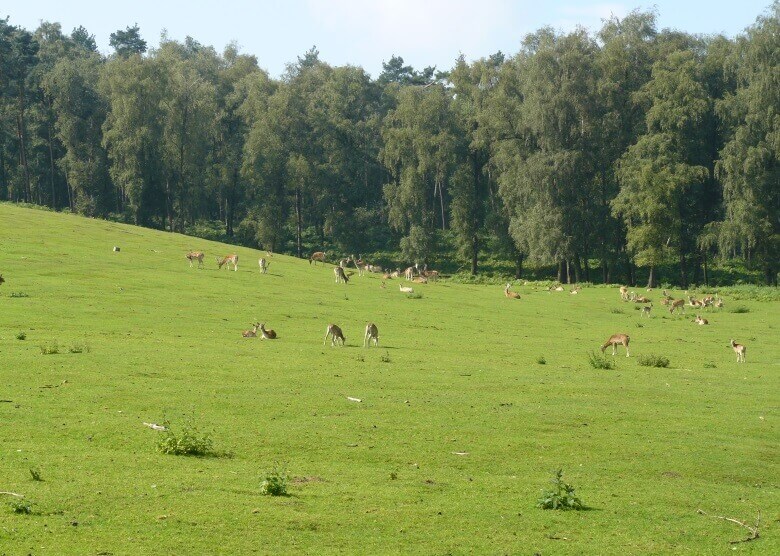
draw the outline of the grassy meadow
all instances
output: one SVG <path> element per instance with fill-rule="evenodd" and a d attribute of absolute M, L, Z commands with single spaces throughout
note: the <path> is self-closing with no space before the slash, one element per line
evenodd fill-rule
<path fill-rule="evenodd" d="M 652 318 L 642 318 L 634 303 L 621 303 L 617 287 L 585 287 L 577 296 L 517 283 L 520 300 L 505 299 L 501 287 L 440 283 L 414 286 L 418 297 L 398 292 L 399 281 L 355 274 L 348 285 L 334 283 L 333 268 L 274 254 L 266 276 L 257 270 L 260 252 L 109 222 L 0 204 L 0 357 L 0 491 L 23 494 L 33 513 L 14 513 L 14 496 L 0 494 L 0 554 L 671 554 L 780 553 L 780 302 L 724 297 L 724 309 L 702 311 L 710 326 L 693 325 L 694 309 L 672 317 L 659 305 L 660 293 L 637 290 L 655 300 Z M 156 449 L 162 433 L 143 424 L 167 422 L 178 428 L 189 422 L 212 438 L 217 454 L 209 458 L 166 455 Z M 589 509 L 566 512 L 538 510 L 535 503 L 558 467 Z M 619 348 L 615 370 L 593 369 L 587 355 L 618 331 L 631 335 L 631 358 Z M 289 496 L 261 496 L 263 474 L 276 467 L 287 470 Z M 760 539 L 729 545 L 750 533 L 737 525 L 696 511 L 753 522 L 761 511 Z M 322 346 L 327 323 L 339 323 L 348 339 L 344 348 Z M 279 333 L 275 342 L 241 336 L 255 319 Z M 363 348 L 363 328 L 368 320 L 379 325 L 380 348 Z M 217 270 L 215 255 L 239 254 L 239 271 Z M 183 254 L 190 249 L 206 251 L 205 269 L 190 268 Z M 669 368 L 639 366 L 640 355 L 668 356 Z M 728 339 L 747 344 L 747 363 L 738 365 Z"/>

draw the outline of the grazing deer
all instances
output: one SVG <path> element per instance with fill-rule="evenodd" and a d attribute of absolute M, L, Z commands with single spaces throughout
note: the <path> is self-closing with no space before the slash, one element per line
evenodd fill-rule
<path fill-rule="evenodd" d="M 613 349 L 612 356 L 616 355 L 617 349 L 617 345 L 624 345 L 626 352 L 626 357 L 629 357 L 629 345 L 630 337 L 625 334 L 614 334 L 600 347 L 603 354 L 607 347 L 611 345 Z"/>
<path fill-rule="evenodd" d="M 260 258 L 259 261 L 260 272 L 263 274 L 267 273 L 269 265 L 269 264 L 265 258 Z"/>
<path fill-rule="evenodd" d="M 625 286 L 620 286 L 620 292 L 621 300 L 626 301 L 628 300 L 628 288 Z"/>
<path fill-rule="evenodd" d="M 263 339 L 267 339 L 272 340 L 277 339 L 277 334 L 274 330 L 270 330 L 266 329 L 264 324 L 260 324 L 260 330 L 262 335 L 261 338 Z"/>
<path fill-rule="evenodd" d="M 365 266 L 367 270 L 372 273 L 383 273 L 383 268 L 379 265 L 375 265 L 369 264 Z"/>
<path fill-rule="evenodd" d="M 682 309 L 683 312 L 685 312 L 685 303 L 684 299 L 681 299 L 677 300 L 672 300 L 669 309 L 670 314 L 673 314 L 676 309 L 678 308 Z"/>
<path fill-rule="evenodd" d="M 340 341 L 341 345 L 344 346 L 345 338 L 342 331 L 338 325 L 334 324 L 329 324 L 327 327 L 325 338 L 323 345 L 326 345 L 328 337 L 331 336 L 331 346 L 333 347 Z"/>
<path fill-rule="evenodd" d="M 404 272 L 405 279 L 408 281 L 412 281 L 414 277 L 415 270 L 415 266 L 412 266 L 407 268 Z"/>
<path fill-rule="evenodd" d="M 520 299 L 520 297 L 519 293 L 510 291 L 511 284 L 509 283 L 508 282 L 504 290 L 505 296 L 506 297 L 512 299 Z"/>
<path fill-rule="evenodd" d="M 372 339 L 376 347 L 378 347 L 378 329 L 376 325 L 372 323 L 367 323 L 366 325 L 364 339 L 364 347 L 370 347 Z"/>
<path fill-rule="evenodd" d="M 399 284 L 399 288 L 400 292 L 410 294 L 414 293 L 414 292 L 413 288 L 409 287 L 405 287 Z"/>
<path fill-rule="evenodd" d="M 257 332 L 259 325 L 259 323 L 251 323 L 253 327 L 251 330 L 247 330 L 241 333 L 244 338 L 256 337 L 257 336 Z"/>
<path fill-rule="evenodd" d="M 193 252 L 188 252 L 185 256 L 188 261 L 189 259 L 190 267 L 193 267 L 193 261 L 197 260 L 199 268 L 203 267 L 205 254 L 203 252 L 195 251 Z"/>
<path fill-rule="evenodd" d="M 310 266 L 314 261 L 315 267 L 318 261 L 324 264 L 325 262 L 325 253 L 323 252 L 313 252 L 309 259 Z"/>
<path fill-rule="evenodd" d="M 640 316 L 645 315 L 649 318 L 650 318 L 652 309 L 652 303 L 650 303 L 650 304 L 641 308 L 641 312 Z"/>
<path fill-rule="evenodd" d="M 746 346 L 737 343 L 731 338 L 730 344 L 734 351 L 737 356 L 737 362 L 745 362 Z"/>
<path fill-rule="evenodd" d="M 699 325 L 707 325 L 709 324 L 707 319 L 702 318 L 700 315 L 696 315 L 696 317 L 693 322 Z"/>
<path fill-rule="evenodd" d="M 237 271 L 238 261 L 238 255 L 232 254 L 221 258 L 216 256 L 217 263 L 220 270 L 224 265 L 227 265 L 228 271 L 231 264 L 234 266 L 234 271 Z"/>
<path fill-rule="evenodd" d="M 337 284 L 342 282 L 346 284 L 349 280 L 348 276 L 345 274 L 344 269 L 340 266 L 334 267 L 335 281 Z"/>

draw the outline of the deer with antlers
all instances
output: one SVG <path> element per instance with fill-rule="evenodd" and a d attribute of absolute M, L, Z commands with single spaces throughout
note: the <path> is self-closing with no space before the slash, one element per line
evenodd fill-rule
<path fill-rule="evenodd" d="M 325 262 L 325 252 L 313 252 L 309 259 L 309 264 L 311 265 L 313 261 L 315 265 L 316 267 L 316 262 L 321 262 L 323 265 Z"/>
<path fill-rule="evenodd" d="M 198 268 L 202 268 L 204 264 L 204 260 L 205 254 L 202 252 L 196 251 L 188 252 L 185 256 L 189 262 L 191 267 L 193 267 L 193 262 L 197 260 L 198 264 Z"/>
<path fill-rule="evenodd" d="M 338 283 L 344 282 L 343 283 L 347 284 L 350 278 L 346 274 L 341 266 L 334 267 L 335 282 Z"/>
<path fill-rule="evenodd" d="M 629 345 L 630 337 L 625 334 L 614 334 L 600 347 L 603 354 L 607 347 L 611 345 L 613 350 L 612 355 L 616 355 L 618 345 L 624 345 L 626 352 L 626 357 L 629 357 Z"/>
<path fill-rule="evenodd" d="M 220 269 L 227 264 L 228 271 L 231 264 L 234 266 L 234 271 L 237 271 L 238 263 L 238 255 L 232 254 L 224 257 L 215 257 L 219 268 Z"/>
<path fill-rule="evenodd" d="M 327 327 L 326 333 L 323 345 L 326 345 L 328 337 L 331 336 L 331 346 L 334 347 L 339 341 L 342 347 L 344 346 L 345 338 L 342 331 L 340 327 L 335 324 L 329 324 Z"/>
<path fill-rule="evenodd" d="M 377 348 L 378 346 L 378 330 L 377 326 L 373 323 L 367 323 L 366 325 L 364 337 L 364 347 L 370 347 L 372 340 Z"/>
<path fill-rule="evenodd" d="M 737 362 L 745 362 L 746 346 L 736 343 L 732 338 L 730 341 L 730 345 L 733 349 L 737 357 Z"/>

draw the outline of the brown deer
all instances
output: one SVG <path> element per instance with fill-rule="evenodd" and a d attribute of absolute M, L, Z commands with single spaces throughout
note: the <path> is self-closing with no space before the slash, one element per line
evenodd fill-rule
<path fill-rule="evenodd" d="M 707 325 L 709 324 L 707 319 L 703 318 L 699 315 L 696 315 L 696 317 L 693 322 L 699 325 Z"/>
<path fill-rule="evenodd" d="M 628 288 L 625 286 L 620 286 L 620 292 L 621 300 L 626 301 L 628 300 Z"/>
<path fill-rule="evenodd" d="M 632 300 L 636 303 L 640 303 L 645 304 L 650 303 L 653 301 L 652 300 L 646 297 L 642 296 L 638 296 Z"/>
<path fill-rule="evenodd" d="M 347 284 L 350 278 L 345 274 L 344 269 L 340 266 L 334 267 L 335 281 L 337 283 L 343 283 Z"/>
<path fill-rule="evenodd" d="M 334 347 L 339 341 L 343 347 L 344 346 L 345 338 L 342 331 L 338 325 L 334 324 L 329 324 L 326 331 L 325 339 L 322 345 L 326 345 L 328 337 L 331 336 L 331 346 Z"/>
<path fill-rule="evenodd" d="M 734 351 L 737 356 L 737 362 L 745 362 L 746 346 L 737 343 L 731 338 L 730 344 Z"/>
<path fill-rule="evenodd" d="M 510 291 L 511 284 L 509 283 L 508 282 L 504 290 L 505 296 L 506 297 L 512 299 L 520 299 L 520 295 L 519 293 Z"/>
<path fill-rule="evenodd" d="M 266 329 L 264 324 L 260 324 L 260 330 L 262 335 L 262 339 L 266 339 L 271 340 L 277 339 L 277 333 L 273 330 Z"/>
<path fill-rule="evenodd" d="M 685 300 L 683 299 L 678 299 L 680 300 L 675 300 L 671 301 L 671 306 L 670 304 L 669 310 L 670 314 L 673 314 L 676 309 L 680 308 L 684 313 L 685 311 Z"/>
<path fill-rule="evenodd" d="M 607 347 L 611 345 L 613 349 L 612 356 L 616 355 L 617 349 L 617 345 L 624 345 L 626 352 L 626 357 L 629 357 L 629 345 L 630 337 L 625 334 L 614 334 L 600 347 L 603 354 Z"/>
<path fill-rule="evenodd" d="M 259 264 L 260 272 L 263 274 L 267 273 L 270 262 L 269 264 L 266 258 L 260 258 L 259 260 Z"/>
<path fill-rule="evenodd" d="M 241 333 L 244 338 L 256 337 L 257 336 L 257 332 L 259 325 L 259 323 L 251 323 L 253 327 L 251 330 L 247 330 Z"/>
<path fill-rule="evenodd" d="M 364 339 L 364 347 L 370 347 L 372 339 L 376 347 L 378 347 L 378 329 L 376 325 L 372 323 L 367 323 L 366 325 Z"/>
<path fill-rule="evenodd" d="M 217 263 L 220 270 L 224 265 L 227 265 L 228 271 L 231 264 L 234 266 L 234 271 L 237 271 L 238 261 L 238 255 L 232 254 L 221 258 L 216 256 Z"/>
<path fill-rule="evenodd" d="M 188 252 L 185 256 L 188 261 L 189 259 L 190 267 L 193 267 L 193 263 L 196 259 L 198 263 L 198 268 L 203 267 L 205 254 L 203 252 L 196 251 L 192 252 Z"/>
<path fill-rule="evenodd" d="M 325 262 L 325 253 L 323 252 L 313 252 L 309 259 L 309 264 L 311 265 L 313 261 L 315 265 L 315 267 L 318 261 L 324 264 Z"/>
<path fill-rule="evenodd" d="M 652 303 L 641 308 L 641 312 L 640 316 L 645 315 L 649 318 L 650 318 L 652 309 Z"/>

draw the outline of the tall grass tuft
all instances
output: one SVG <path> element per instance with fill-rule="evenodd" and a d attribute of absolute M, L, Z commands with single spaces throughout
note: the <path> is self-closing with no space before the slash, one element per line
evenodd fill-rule
<path fill-rule="evenodd" d="M 598 354 L 596 351 L 588 353 L 588 361 L 591 367 L 595 369 L 600 369 L 611 370 L 616 368 L 616 364 L 614 360 L 602 354 Z"/>
<path fill-rule="evenodd" d="M 670 360 L 666 357 L 658 355 L 649 354 L 639 356 L 638 361 L 639 365 L 647 367 L 651 367 L 666 368 L 670 366 Z"/>

